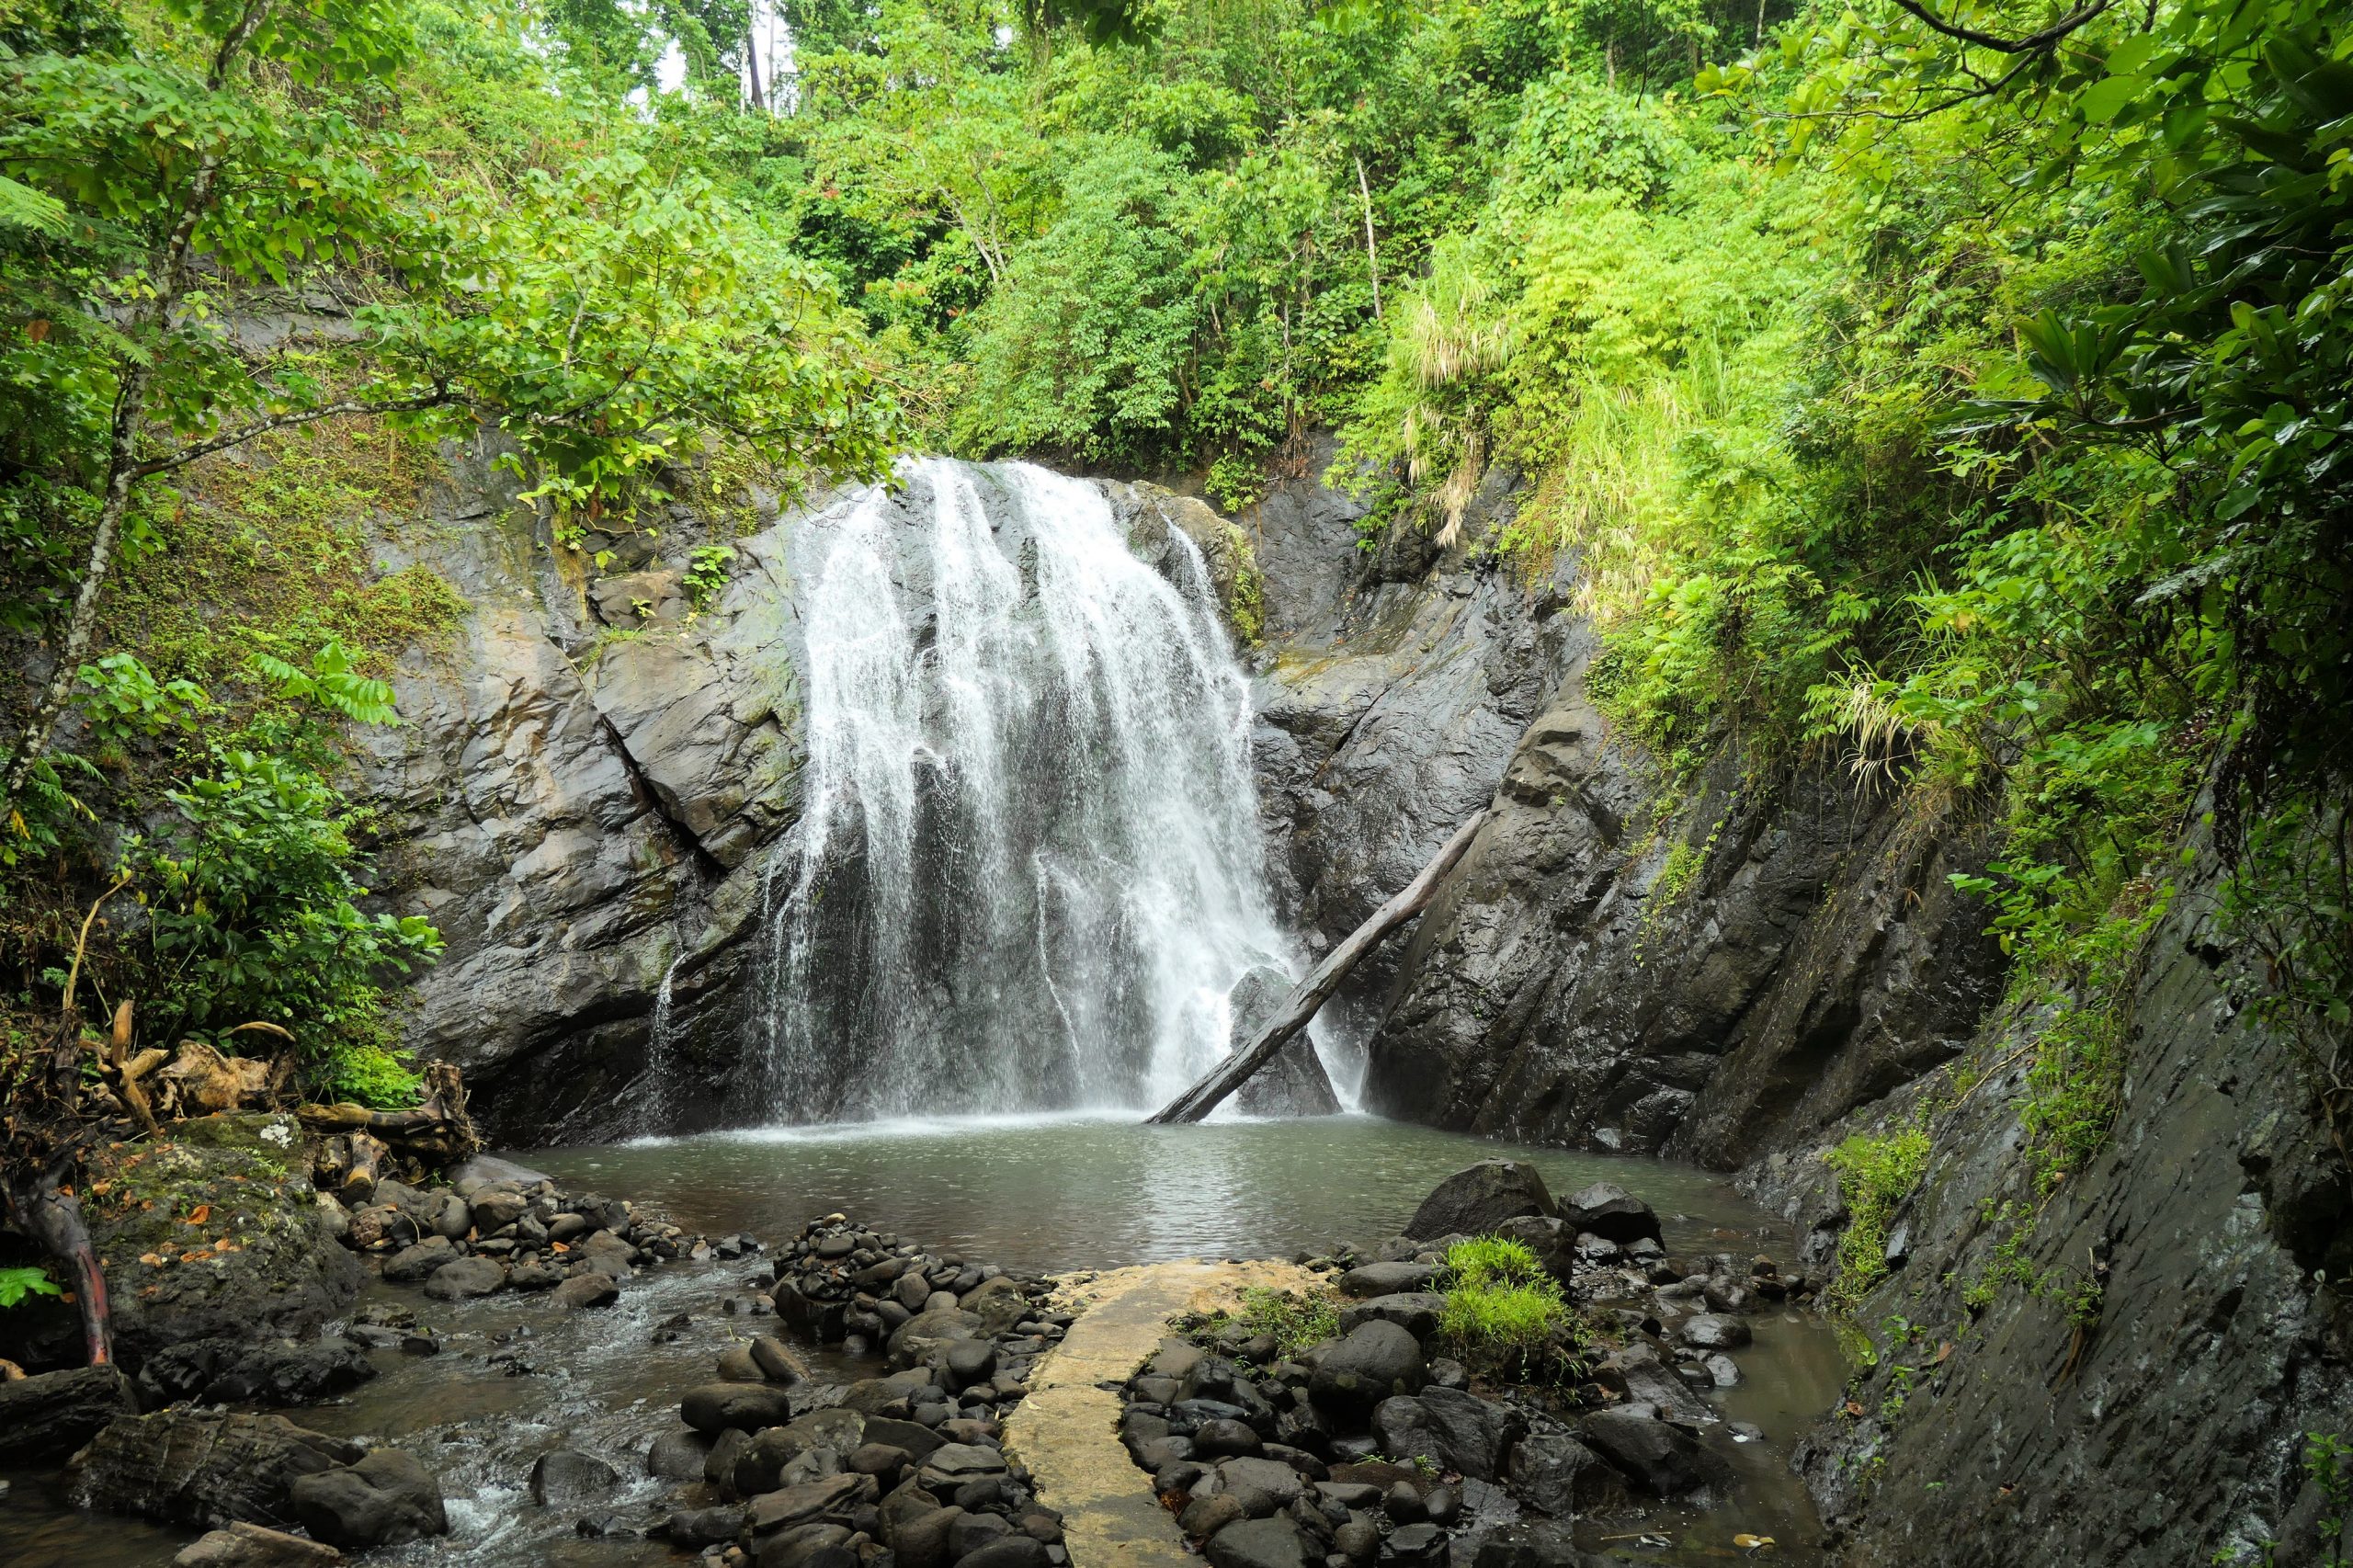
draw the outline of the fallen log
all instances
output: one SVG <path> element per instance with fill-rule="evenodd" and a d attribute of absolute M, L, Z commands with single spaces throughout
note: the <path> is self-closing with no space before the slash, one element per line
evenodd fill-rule
<path fill-rule="evenodd" d="M 1181 1124 L 1200 1121 L 1277 1054 L 1287 1042 L 1310 1022 L 1360 960 L 1392 932 L 1427 907 L 1445 875 L 1462 858 L 1484 816 L 1483 812 L 1462 825 L 1416 877 L 1335 949 L 1290 994 L 1281 1009 L 1252 1039 L 1147 1120 L 1148 1125 Z"/>
<path fill-rule="evenodd" d="M 296 1107 L 296 1118 L 308 1131 L 323 1134 L 347 1134 L 369 1136 L 405 1156 L 423 1157 L 438 1163 L 461 1158 L 477 1151 L 482 1143 L 464 1108 L 461 1091 L 454 1090 L 454 1073 L 437 1094 L 415 1108 L 393 1111 L 376 1110 L 348 1103 L 330 1105 L 304 1104 Z"/>

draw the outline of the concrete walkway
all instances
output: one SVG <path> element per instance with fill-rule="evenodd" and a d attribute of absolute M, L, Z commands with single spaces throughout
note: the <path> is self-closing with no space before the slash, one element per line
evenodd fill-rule
<path fill-rule="evenodd" d="M 1069 1281 L 1059 1294 L 1056 1305 L 1080 1313 L 1061 1344 L 1031 1368 L 1028 1394 L 1007 1422 L 1005 1448 L 1030 1471 L 1040 1501 L 1062 1513 L 1073 1568 L 1199 1568 L 1199 1560 L 1187 1553 L 1173 1517 L 1157 1503 L 1148 1473 L 1135 1466 L 1119 1438 L 1120 1386 L 1156 1350 L 1171 1318 L 1233 1305 L 1247 1286 L 1298 1290 L 1320 1283 L 1319 1277 L 1291 1264 L 1271 1262 L 1233 1264 L 1184 1261 L 1135 1267 Z"/>

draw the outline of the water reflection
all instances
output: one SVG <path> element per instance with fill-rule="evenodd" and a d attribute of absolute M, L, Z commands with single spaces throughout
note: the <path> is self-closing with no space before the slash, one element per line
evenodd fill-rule
<path fill-rule="evenodd" d="M 894 1119 L 847 1126 L 770 1129 L 529 1153 L 517 1157 L 577 1187 L 633 1197 L 709 1233 L 788 1234 L 811 1217 L 839 1210 L 911 1236 L 1024 1269 L 1056 1271 L 1179 1257 L 1280 1255 L 1393 1235 L 1438 1180 L 1474 1160 L 1500 1155 L 1529 1161 L 1559 1196 L 1600 1179 L 1619 1182 L 1659 1209 L 1672 1246 L 1710 1252 L 1758 1244 L 1787 1255 L 1789 1237 L 1714 1174 L 1648 1160 L 1508 1145 L 1355 1115 L 1300 1120 L 1229 1120 L 1191 1127 L 1141 1127 L 1131 1113 Z"/>

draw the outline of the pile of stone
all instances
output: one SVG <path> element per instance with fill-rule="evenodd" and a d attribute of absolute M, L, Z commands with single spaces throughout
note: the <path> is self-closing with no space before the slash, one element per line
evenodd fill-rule
<path fill-rule="evenodd" d="M 1733 1270 L 1729 1258 L 1695 1267 L 1665 1254 L 1655 1212 L 1620 1188 L 1601 1183 L 1556 1204 L 1532 1168 L 1494 1160 L 1448 1178 L 1399 1236 L 1366 1256 L 1347 1247 L 1309 1263 L 1336 1274 L 1340 1333 L 1286 1359 L 1273 1339 L 1235 1326 L 1169 1341 L 1127 1384 L 1121 1434 L 1131 1454 L 1214 1568 L 1336 1568 L 1450 1563 L 1459 1568 L 1572 1568 L 1586 1562 L 1565 1527 L 1578 1514 L 1721 1490 L 1733 1474 L 1717 1444 L 1739 1438 L 1694 1390 L 1737 1380 L 1728 1353 L 1748 1341 L 1739 1312 L 1787 1293 L 1768 1258 Z M 1654 1276 L 1671 1281 L 1615 1314 L 1625 1336 L 1574 1389 L 1478 1386 L 1438 1337 L 1445 1253 L 1457 1240 L 1500 1233 L 1525 1241 L 1574 1299 L 1647 1290 Z"/>
<path fill-rule="evenodd" d="M 636 1267 L 679 1259 L 738 1258 L 759 1250 L 758 1243 L 738 1235 L 710 1243 L 640 1213 L 629 1200 L 566 1195 L 549 1178 L 481 1161 L 490 1171 L 460 1167 L 451 1185 L 421 1188 L 390 1178 L 344 1182 L 344 1199 L 322 1191 L 318 1199 L 328 1229 L 349 1247 L 379 1258 L 386 1281 L 421 1285 L 426 1295 L 447 1302 L 474 1299 L 503 1290 L 548 1291 L 557 1305 L 575 1309 L 608 1304 Z"/>
<path fill-rule="evenodd" d="M 1062 1337 L 1072 1317 L 1047 1308 L 1048 1283 L 915 1245 L 831 1215 L 813 1222 L 776 1258 L 773 1299 L 779 1317 L 820 1341 L 881 1358 L 875 1375 L 843 1385 L 817 1381 L 782 1338 L 759 1335 L 720 1355 L 713 1381 L 688 1391 L 681 1403 L 682 1428 L 657 1438 L 646 1457 L 649 1473 L 689 1485 L 659 1529 L 672 1543 L 733 1568 L 1057 1568 L 1068 1562 L 1059 1514 L 1038 1504 L 1027 1473 L 1003 1452 L 1001 1416 L 1026 1395 L 1024 1375 L 1035 1358 Z"/>

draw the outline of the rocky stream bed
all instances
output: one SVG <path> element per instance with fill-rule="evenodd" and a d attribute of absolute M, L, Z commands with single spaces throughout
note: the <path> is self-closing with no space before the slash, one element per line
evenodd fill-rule
<path fill-rule="evenodd" d="M 59 1371 L 0 1386 L 0 1448 L 14 1490 L 0 1501 L 0 1546 L 11 1562 L 212 1565 L 322 1562 L 350 1552 L 394 1562 L 650 1563 L 698 1553 L 726 1568 L 1064 1568 L 1067 1470 L 1059 1497 L 1028 1469 L 1027 1454 L 1092 1445 L 1124 1465 L 1165 1551 L 1204 1551 L 1216 1564 L 1583 1564 L 1597 1549 L 1673 1562 L 1743 1520 L 1807 1562 L 1813 1521 L 1758 1460 L 1789 1438 L 1728 1420 L 1716 1401 L 1741 1379 L 1749 1324 L 1773 1324 L 1819 1285 L 1749 1254 L 1670 1255 L 1651 1207 L 1604 1182 L 1557 1203 L 1532 1165 L 1486 1162 L 1448 1181 L 1396 1237 L 1303 1254 L 1288 1276 L 1339 1296 L 1339 1335 L 1283 1358 L 1169 1309 L 1106 1382 L 1119 1400 L 1081 1417 L 1075 1437 L 1051 1400 L 1017 1420 L 1036 1377 L 1089 1307 L 1086 1271 L 1053 1278 L 826 1213 L 773 1244 L 742 1233 L 707 1238 L 637 1206 L 487 1161 L 424 1185 L 387 1177 L 333 1196 L 289 1175 L 265 1117 L 148 1155 L 159 1166 L 103 1236 L 147 1249 L 126 1261 L 137 1370 Z M 1611 1343 L 1574 1386 L 1529 1390 L 1472 1377 L 1434 1341 L 1437 1270 L 1450 1236 L 1511 1234 L 1531 1246 Z M 210 1207 L 240 1190 L 276 1251 L 204 1243 Z M 193 1236 L 156 1242 L 150 1201 Z"/>

